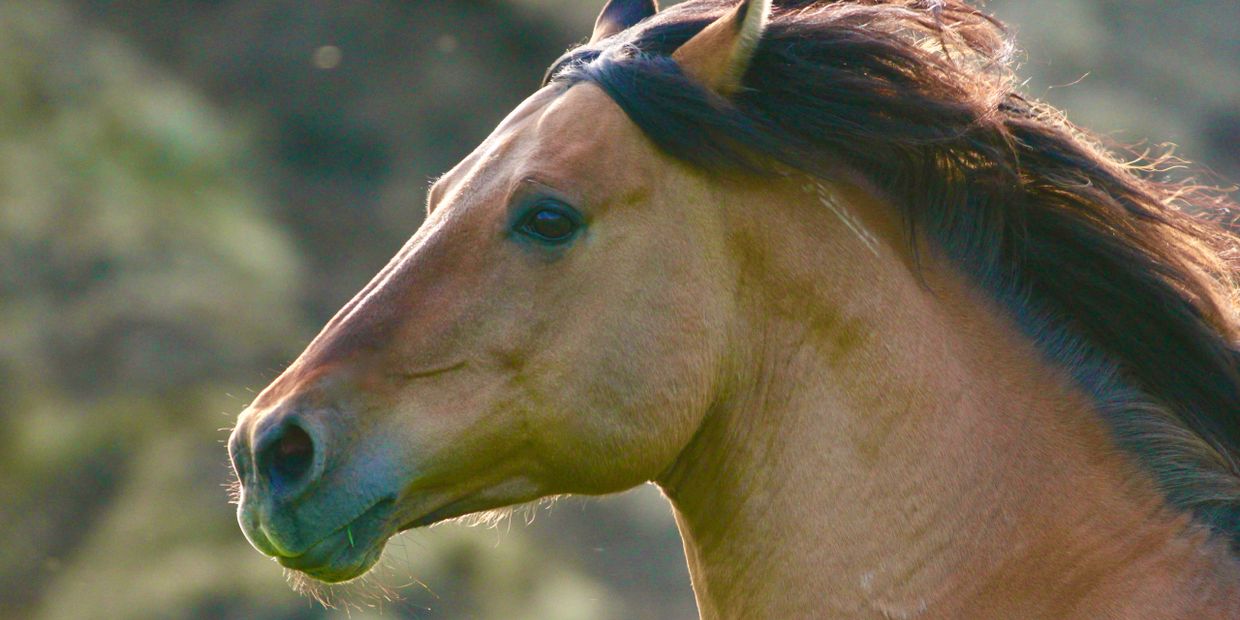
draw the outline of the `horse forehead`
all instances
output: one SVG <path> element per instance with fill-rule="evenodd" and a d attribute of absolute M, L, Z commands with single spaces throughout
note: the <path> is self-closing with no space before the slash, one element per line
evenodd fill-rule
<path fill-rule="evenodd" d="M 567 90 L 564 94 L 548 104 L 533 127 L 534 159 L 579 169 L 603 168 L 610 175 L 622 175 L 627 171 L 642 167 L 642 163 L 650 158 L 640 151 L 644 142 L 638 139 L 640 132 L 613 100 L 597 86 L 589 83 L 580 83 Z"/>
<path fill-rule="evenodd" d="M 441 179 L 445 195 L 463 199 L 483 188 L 510 184 L 532 176 L 552 182 L 586 177 L 597 181 L 639 178 L 643 160 L 639 141 L 633 138 L 639 133 L 619 108 L 602 90 L 591 84 L 579 84 L 568 88 L 552 85 L 540 90 L 522 103 L 464 160 Z"/>

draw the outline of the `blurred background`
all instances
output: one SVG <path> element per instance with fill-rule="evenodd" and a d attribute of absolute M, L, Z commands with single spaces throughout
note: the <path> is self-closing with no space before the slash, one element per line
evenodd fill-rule
<path fill-rule="evenodd" d="M 206 0 L 151 3 L 134 0 L 3 0 L 0 4 L 0 618 L 595 618 L 696 618 L 679 540 L 663 498 L 651 487 L 610 498 L 571 498 L 495 529 L 445 525 L 396 538 L 372 582 L 332 593 L 337 609 L 324 608 L 287 588 L 280 568 L 247 546 L 222 488 L 229 476 L 223 440 L 237 413 L 412 234 L 421 220 L 427 182 L 465 156 L 513 106 L 536 88 L 545 67 L 570 45 L 585 39 L 602 0 L 504 0 L 448 1 Z M 1224 179 L 1240 180 L 1240 3 L 1230 0 L 1175 2 L 1120 0 L 1008 0 L 987 5 L 1013 26 L 1023 50 L 1028 93 L 1066 108 L 1071 118 L 1120 142 L 1178 143 L 1178 154 L 1206 165 Z"/>

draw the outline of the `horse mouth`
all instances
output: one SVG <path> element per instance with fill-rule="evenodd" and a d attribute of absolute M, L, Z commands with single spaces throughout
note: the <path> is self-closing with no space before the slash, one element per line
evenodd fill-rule
<path fill-rule="evenodd" d="M 338 583 L 351 580 L 364 574 L 377 562 L 389 538 L 397 533 L 467 515 L 488 508 L 488 504 L 480 503 L 471 493 L 448 501 L 414 519 L 402 522 L 396 509 L 397 499 L 389 497 L 378 501 L 359 516 L 326 536 L 296 556 L 276 556 L 276 560 L 284 567 L 299 571 L 314 579 L 328 583 Z"/>
<path fill-rule="evenodd" d="M 282 566 L 299 571 L 315 579 L 329 583 L 338 583 L 358 577 L 370 569 L 378 559 L 390 534 L 387 524 L 395 503 L 391 498 L 380 500 L 359 516 L 312 545 L 301 554 L 290 557 L 277 556 L 277 560 Z"/>

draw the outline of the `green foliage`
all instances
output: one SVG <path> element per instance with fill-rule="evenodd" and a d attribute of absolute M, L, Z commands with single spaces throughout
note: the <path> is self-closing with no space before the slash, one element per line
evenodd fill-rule
<path fill-rule="evenodd" d="M 243 369 L 288 357 L 300 334 L 295 300 L 299 260 L 287 235 L 273 225 L 241 158 L 247 134 L 218 117 L 201 97 L 144 60 L 116 38 L 78 23 L 70 13 L 45 2 L 6 2 L 0 10 L 0 198 L 0 396 L 0 488 L 6 499 L 0 510 L 0 617 L 27 617 L 43 600 L 73 606 L 75 589 L 94 587 L 154 603 L 153 593 L 182 571 L 154 570 L 148 584 L 134 568 L 153 569 L 186 553 L 186 540 L 246 561 L 202 563 L 227 580 L 193 586 L 226 597 L 255 559 L 231 531 L 218 484 L 226 475 L 217 429 L 231 422 L 219 412 L 237 409 L 241 401 L 212 402 L 199 395 L 223 392 L 223 382 Z M 115 550 L 86 564 L 77 558 L 112 545 Z M 102 576 L 123 567 L 133 572 L 110 581 Z M 55 617 L 91 617 L 94 613 L 51 614 Z"/>

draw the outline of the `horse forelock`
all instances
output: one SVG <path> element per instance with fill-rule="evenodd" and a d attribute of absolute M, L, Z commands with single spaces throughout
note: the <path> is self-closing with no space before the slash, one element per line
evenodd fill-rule
<path fill-rule="evenodd" d="M 1013 47 L 1001 23 L 958 0 L 934 1 L 779 2 L 737 93 L 728 100 L 687 78 L 670 54 L 732 4 L 702 0 L 679 4 L 614 37 L 568 52 L 547 73 L 553 81 L 596 83 L 666 154 L 708 170 L 764 176 L 790 168 L 831 180 L 843 169 L 859 175 L 901 211 L 907 225 L 940 249 L 1008 307 L 1023 330 L 1093 398 L 1118 443 L 1152 472 L 1171 503 L 1240 544 L 1240 348 L 1238 344 L 1236 266 L 1240 238 L 1211 222 L 1236 221 L 1235 206 L 1224 197 L 1192 183 L 1163 180 L 1172 159 L 1142 156 L 1126 163 L 1053 108 L 1018 94 L 1010 63 Z"/>

